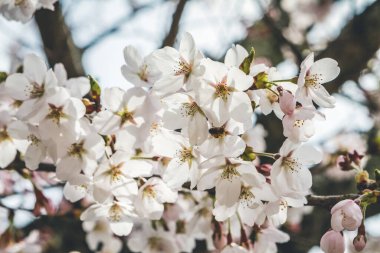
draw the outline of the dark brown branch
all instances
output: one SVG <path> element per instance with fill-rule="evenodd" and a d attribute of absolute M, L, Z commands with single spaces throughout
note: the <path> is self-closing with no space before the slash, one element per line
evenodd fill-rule
<path fill-rule="evenodd" d="M 309 206 L 315 206 L 322 207 L 330 209 L 333 206 L 340 201 L 347 199 L 355 199 L 359 197 L 361 195 L 357 194 L 344 194 L 342 195 L 334 195 L 324 196 L 312 195 L 308 195 L 307 198 L 308 203 L 306 204 Z"/>
<path fill-rule="evenodd" d="M 179 2 L 175 11 L 173 15 L 172 21 L 170 29 L 163 42 L 161 47 L 169 46 L 173 46 L 175 42 L 175 40 L 177 36 L 179 25 L 185 6 L 187 2 L 187 0 L 179 0 Z"/>
<path fill-rule="evenodd" d="M 67 71 L 69 77 L 83 76 L 85 73 L 81 60 L 82 60 L 82 54 L 80 49 L 75 45 L 71 35 L 71 32 L 65 22 L 59 3 L 55 3 L 55 11 L 52 11 L 43 9 L 39 10 L 35 13 L 35 17 L 41 36 L 44 47 L 44 50 L 50 65 L 52 66 L 57 63 L 63 63 Z"/>

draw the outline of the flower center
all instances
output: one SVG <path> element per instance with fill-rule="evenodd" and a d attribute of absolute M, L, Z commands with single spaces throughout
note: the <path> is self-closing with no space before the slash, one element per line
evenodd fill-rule
<path fill-rule="evenodd" d="M 240 201 L 241 204 L 245 207 L 252 207 L 254 205 L 254 201 L 255 197 L 253 193 L 251 191 L 251 187 L 242 186 L 241 188 L 241 192 L 239 197 Z"/>
<path fill-rule="evenodd" d="M 294 127 L 298 127 L 299 128 L 303 126 L 305 121 L 303 120 L 295 120 L 293 125 Z"/>
<path fill-rule="evenodd" d="M 228 86 L 227 87 L 226 81 L 227 81 L 225 76 L 221 82 L 215 85 L 215 94 L 214 92 L 215 97 L 223 99 L 225 102 L 228 98 L 228 97 L 233 90 L 234 89 Z"/>
<path fill-rule="evenodd" d="M 36 146 L 41 142 L 39 138 L 33 134 L 30 134 L 27 138 L 29 142 L 30 140 L 31 144 L 31 145 L 35 145 Z"/>
<path fill-rule="evenodd" d="M 36 84 L 38 83 L 33 82 L 32 84 L 32 88 L 30 92 L 30 98 L 39 98 L 43 96 L 45 91 L 44 88 L 44 84 L 40 85 Z"/>
<path fill-rule="evenodd" d="M 120 126 L 122 126 L 127 122 L 131 122 L 132 124 L 136 124 L 136 123 L 133 116 L 134 114 L 134 113 L 129 111 L 128 108 L 125 108 L 116 113 L 117 115 L 121 117 L 121 121 Z"/>
<path fill-rule="evenodd" d="M 145 63 L 140 69 L 140 71 L 138 73 L 139 78 L 143 81 L 146 82 L 148 82 L 148 75 L 147 66 Z"/>
<path fill-rule="evenodd" d="M 118 204 L 114 203 L 109 210 L 108 215 L 109 216 L 109 220 L 112 222 L 117 222 L 121 220 L 122 214 L 122 210 L 120 206 Z"/>
<path fill-rule="evenodd" d="M 201 111 L 200 107 L 194 102 L 190 103 L 183 103 L 180 110 L 183 117 L 193 117 L 197 112 L 201 113 Z"/>
<path fill-rule="evenodd" d="M 264 91 L 266 92 L 266 96 L 270 102 L 272 104 L 276 102 L 278 102 L 279 98 L 275 93 L 267 89 Z"/>
<path fill-rule="evenodd" d="M 301 165 L 298 161 L 298 159 L 290 157 L 285 157 L 282 162 L 283 166 L 287 169 L 291 171 L 291 173 L 296 172 L 297 172 L 301 169 Z"/>
<path fill-rule="evenodd" d="M 145 187 L 143 191 L 143 197 L 155 198 L 156 197 L 156 193 L 153 187 L 153 185 L 149 185 Z"/>
<path fill-rule="evenodd" d="M 82 142 L 72 144 L 69 148 L 68 151 L 68 155 L 71 156 L 75 156 L 80 159 L 82 159 L 83 155 L 86 154 L 87 151 L 85 150 L 83 146 L 84 146 L 84 141 L 80 141 Z"/>
<path fill-rule="evenodd" d="M 322 74 L 315 74 L 311 75 L 307 75 L 305 78 L 305 86 L 314 88 L 315 89 L 319 88 L 319 87 L 322 82 Z"/>
<path fill-rule="evenodd" d="M 4 129 L 0 130 L 0 142 L 7 141 L 7 140 L 11 140 L 11 139 L 7 131 L 5 130 L 7 129 Z"/>
<path fill-rule="evenodd" d="M 192 153 L 192 148 L 183 147 L 182 150 L 179 151 L 179 158 L 181 162 L 186 162 L 186 161 L 190 163 L 194 157 Z"/>
<path fill-rule="evenodd" d="M 109 170 L 109 174 L 111 178 L 112 183 L 113 182 L 120 181 L 122 176 L 122 172 L 121 169 L 124 163 L 122 163 L 124 162 L 120 163 L 116 165 L 111 165 L 110 169 Z"/>
<path fill-rule="evenodd" d="M 63 106 L 56 106 L 52 104 L 48 104 L 49 106 L 49 112 L 46 117 L 48 119 L 50 119 L 58 125 L 60 124 L 60 120 L 63 118 L 66 118 L 67 116 L 63 111 Z"/>
<path fill-rule="evenodd" d="M 241 176 L 240 175 L 236 168 L 237 168 L 238 164 L 234 164 L 228 163 L 223 167 L 223 173 L 222 171 L 221 177 L 222 179 L 226 179 L 230 181 L 232 181 L 233 177 L 237 176 Z"/>
<path fill-rule="evenodd" d="M 179 61 L 178 59 L 178 64 L 175 69 L 175 71 L 174 69 L 175 75 L 185 75 L 186 78 L 188 78 L 192 70 L 192 66 L 182 57 L 180 57 Z"/>
<path fill-rule="evenodd" d="M 14 2 L 15 6 L 23 5 L 22 4 L 26 1 L 24 0 L 15 0 L 15 4 Z"/>

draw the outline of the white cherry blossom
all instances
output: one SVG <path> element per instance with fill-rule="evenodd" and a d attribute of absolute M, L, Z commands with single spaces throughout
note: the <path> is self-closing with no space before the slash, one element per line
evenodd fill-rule
<path fill-rule="evenodd" d="M 161 73 L 161 78 L 152 86 L 155 93 L 161 96 L 176 92 L 183 88 L 187 91 L 190 91 L 199 86 L 197 78 L 203 74 L 204 70 L 200 63 L 203 58 L 203 54 L 196 48 L 193 37 L 188 33 L 184 33 L 183 37 L 180 43 L 178 51 L 172 47 L 167 47 L 160 49 L 153 53 L 152 60 Z"/>
<path fill-rule="evenodd" d="M 322 84 L 329 82 L 335 79 L 340 73 L 340 69 L 337 62 L 330 58 L 324 58 L 314 62 L 314 53 L 310 53 L 301 64 L 301 69 L 298 80 L 298 89 L 296 95 L 297 99 L 303 104 L 307 105 L 311 105 L 313 100 L 318 106 L 330 108 L 334 106 L 335 102 L 335 98 L 331 96 L 327 91 Z"/>

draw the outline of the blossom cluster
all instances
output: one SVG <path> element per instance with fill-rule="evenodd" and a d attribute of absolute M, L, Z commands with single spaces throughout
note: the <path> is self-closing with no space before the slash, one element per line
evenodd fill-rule
<path fill-rule="evenodd" d="M 25 23 L 31 19 L 34 14 L 36 10 L 43 8 L 45 9 L 54 10 L 54 4 L 58 0 L 2 0 L 0 3 L 0 12 L 6 19 L 10 20 L 19 21 Z"/>
<path fill-rule="evenodd" d="M 335 101 L 322 84 L 333 80 L 339 73 L 338 63 L 329 57 L 315 61 L 311 52 L 301 64 L 298 77 L 284 80 L 276 68 L 256 63 L 253 49 L 249 53 L 241 45 L 235 45 L 228 50 L 223 63 L 205 57 L 197 48 L 191 35 L 185 32 L 178 50 L 171 47 L 161 48 L 142 58 L 134 47 L 128 46 L 123 50 L 126 64 L 121 67 L 122 74 L 134 86 L 130 88 L 111 87 L 100 91 L 96 81 L 90 77 L 68 78 L 63 65 L 59 64 L 50 69 L 35 55 L 26 55 L 21 72 L 9 75 L 0 86 L 0 168 L 6 168 L 21 159 L 29 170 L 37 170 L 42 162 L 56 165 L 56 179 L 64 184 L 64 197 L 73 202 L 83 199 L 90 204 L 80 217 L 88 234 L 87 241 L 91 250 L 99 250 L 101 244 L 104 251 L 117 252 L 122 248 L 118 236 L 128 236 L 128 247 L 134 252 L 192 252 L 197 240 L 206 240 L 208 250 L 217 249 L 223 252 L 277 252 L 276 244 L 288 241 L 290 236 L 278 229 L 287 219 L 289 207 L 299 208 L 304 206 L 312 184 L 312 177 L 309 167 L 320 162 L 323 154 L 314 147 L 305 143 L 315 134 L 314 121 L 325 119 L 317 107 L 333 108 Z M 255 114 L 269 115 L 272 111 L 281 121 L 286 139 L 277 153 L 264 153 L 266 130 L 255 122 Z M 273 158 L 274 164 L 266 163 Z"/>

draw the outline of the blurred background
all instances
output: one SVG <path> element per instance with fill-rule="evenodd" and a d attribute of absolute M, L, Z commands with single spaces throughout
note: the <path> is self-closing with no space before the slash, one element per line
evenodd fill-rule
<path fill-rule="evenodd" d="M 70 77 L 90 74 L 98 79 L 102 87 L 131 87 L 122 75 L 119 67 L 124 64 L 123 50 L 126 45 L 134 45 L 142 55 L 149 54 L 152 50 L 165 46 L 177 46 L 177 41 L 186 30 L 192 34 L 198 47 L 210 58 L 221 61 L 230 45 L 237 43 L 248 49 L 253 46 L 256 50 L 257 62 L 264 62 L 279 69 L 286 79 L 298 75 L 298 65 L 310 51 L 314 51 L 317 59 L 327 57 L 337 60 L 342 71 L 337 79 L 325 87 L 337 98 L 336 108 L 324 111 L 328 120 L 317 123 L 317 133 L 311 141 L 319 145 L 326 151 L 324 162 L 312 170 L 314 175 L 313 193 L 322 195 L 355 192 L 355 185 L 350 172 L 341 172 L 335 165 L 337 154 L 355 150 L 368 156 L 364 165 L 371 172 L 380 166 L 380 92 L 379 88 L 380 68 L 380 1 L 368 0 L 169 0 L 61 0 L 56 5 L 56 11 L 38 10 L 34 18 L 26 24 L 6 20 L 0 16 L 0 71 L 12 72 L 20 65 L 25 55 L 32 52 L 41 56 L 52 66 L 59 61 L 64 64 Z M 84 239 L 85 235 L 75 212 L 59 216 L 44 216 L 38 219 L 26 211 L 14 210 L 13 215 L 17 216 L 15 227 L 23 228 L 20 233 L 26 234 L 36 228 L 46 232 L 49 239 L 48 252 L 68 252 L 74 250 L 89 252 Z M 284 229 L 291 234 L 291 242 L 279 246 L 279 252 L 305 253 L 320 253 L 318 246 L 320 237 L 329 227 L 329 211 L 322 208 L 307 211 L 302 219 L 290 217 Z M 276 152 L 283 142 L 281 123 L 275 116 L 265 117 L 258 115 L 257 121 L 267 130 L 267 151 Z M 380 252 L 380 218 L 372 215 L 380 212 L 380 207 L 370 207 L 367 214 L 369 245 L 365 252 Z M 34 205 L 34 194 L 25 193 L 23 186 L 16 186 L 15 192 L 23 192 L 22 197 L 0 190 L 1 203 L 22 202 L 26 205 Z M 44 194 L 51 197 L 55 205 L 62 205 L 61 186 L 44 189 Z M 9 212 L 0 208 L 0 233 L 8 227 Z M 8 175 L 11 181 L 18 181 L 17 175 Z M 195 252 L 204 252 L 200 245 Z"/>

